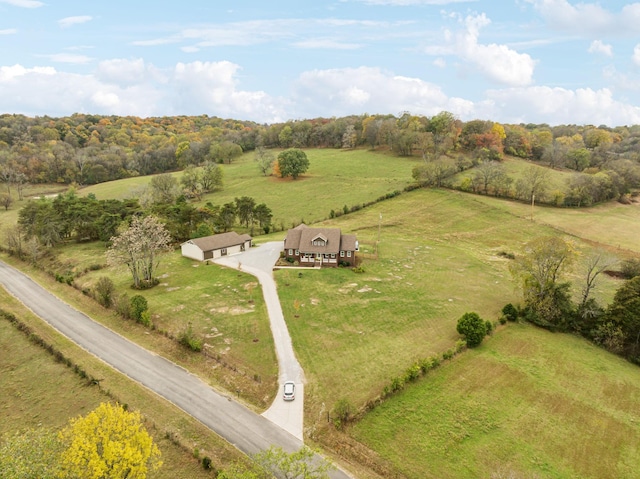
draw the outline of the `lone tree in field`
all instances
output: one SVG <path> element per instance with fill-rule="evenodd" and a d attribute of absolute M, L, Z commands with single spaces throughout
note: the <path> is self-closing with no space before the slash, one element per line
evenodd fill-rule
<path fill-rule="evenodd" d="M 115 478 L 145 479 L 149 470 L 157 470 L 162 464 L 160 451 L 142 424 L 140 413 L 127 411 L 120 405 L 112 405 L 108 403 L 103 403 L 85 417 L 79 417 L 71 421 L 68 427 L 61 431 L 59 436 L 65 445 L 65 449 L 60 458 L 60 465 L 64 472 L 60 477 L 81 477 L 89 479 Z"/>
<path fill-rule="evenodd" d="M 282 178 L 290 176 L 295 179 L 301 174 L 305 173 L 309 167 L 309 161 L 305 153 L 301 150 L 297 148 L 292 148 L 281 152 L 278 156 L 278 169 Z"/>
<path fill-rule="evenodd" d="M 153 275 L 158 266 L 160 254 L 169 250 L 171 239 L 170 234 L 156 216 L 148 216 L 144 218 L 133 217 L 130 227 L 126 228 L 117 235 L 111 238 L 112 245 L 107 252 L 107 258 L 109 265 L 126 264 L 131 272 L 135 288 L 153 285 Z"/>
<path fill-rule="evenodd" d="M 488 332 L 486 323 L 476 312 L 469 312 L 471 313 L 466 313 L 457 321 L 457 332 L 464 336 L 468 347 L 472 348 L 480 345 L 482 341 Z"/>

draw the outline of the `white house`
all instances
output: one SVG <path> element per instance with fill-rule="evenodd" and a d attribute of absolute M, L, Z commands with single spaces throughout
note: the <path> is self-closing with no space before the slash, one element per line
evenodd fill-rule
<path fill-rule="evenodd" d="M 183 256 L 201 261 L 218 258 L 222 256 L 237 254 L 242 252 L 251 247 L 252 237 L 246 234 L 240 235 L 234 232 L 228 232 L 206 237 L 191 239 L 181 244 L 181 251 Z"/>

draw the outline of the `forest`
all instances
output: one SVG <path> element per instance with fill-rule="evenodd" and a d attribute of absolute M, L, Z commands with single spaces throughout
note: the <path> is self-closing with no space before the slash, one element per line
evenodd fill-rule
<path fill-rule="evenodd" d="M 426 164 L 413 173 L 416 180 L 441 187 L 446 177 L 472 167 L 485 165 L 461 187 L 470 191 L 527 200 L 527 188 L 513 184 L 501 173 L 499 164 L 506 154 L 557 169 L 571 170 L 576 173 L 562 198 L 539 196 L 538 200 L 562 206 L 585 206 L 612 199 L 621 199 L 640 185 L 640 125 L 614 127 L 586 125 L 502 124 L 487 120 L 461 121 L 447 111 L 430 117 L 418 116 L 405 112 L 399 115 L 368 115 L 289 121 L 271 125 L 205 116 L 182 116 L 151 118 L 123 117 L 76 114 L 65 118 L 36 117 L 8 114 L 0 115 L 0 180 L 6 184 L 7 192 L 15 191 L 21 199 L 24 184 L 50 183 L 88 185 L 135 176 L 168 172 L 211 163 L 229 163 L 244 153 L 258 149 L 317 148 L 365 148 L 390 151 L 397 155 L 422 157 Z"/>

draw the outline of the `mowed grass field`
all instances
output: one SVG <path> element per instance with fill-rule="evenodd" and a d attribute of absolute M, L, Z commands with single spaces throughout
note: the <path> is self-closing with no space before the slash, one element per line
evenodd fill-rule
<path fill-rule="evenodd" d="M 198 262 L 182 257 L 179 250 L 164 255 L 160 262 L 157 275 L 160 282 L 155 288 L 139 291 L 131 289 L 132 279 L 127 267 L 106 267 L 105 246 L 99 243 L 84 243 L 71 248 L 65 247 L 60 249 L 57 256 L 58 262 L 67 265 L 70 272 L 84 271 L 92 265 L 104 265 L 103 269 L 87 272 L 74 281 L 78 289 L 93 291 L 98 280 L 102 277 L 110 277 L 116 288 L 115 296 L 125 293 L 130 297 L 139 293 L 147 299 L 156 335 L 164 332 L 176 339 L 190 326 L 195 336 L 203 340 L 205 353 L 214 358 L 213 365 L 205 369 L 206 378 L 233 392 L 240 390 L 247 401 L 262 409 L 269 405 L 275 393 L 278 369 L 269 322 L 261 290 L 257 281 L 254 277 L 239 271 Z M 179 345 L 181 357 L 188 361 L 201 355 Z M 122 320 L 114 313 L 110 313 L 115 323 L 121 326 L 132 327 L 131 321 Z"/>
<path fill-rule="evenodd" d="M 69 368 L 54 360 L 53 356 L 34 344 L 5 318 L 0 318 L 0 406 L 3 415 L 0 421 L 0 436 L 35 428 L 58 430 L 66 426 L 70 419 L 90 412 L 102 402 L 114 402 L 118 400 L 136 410 L 140 410 L 145 419 L 145 426 L 160 449 L 164 465 L 157 472 L 149 474 L 148 478 L 167 479 L 211 478 L 211 474 L 203 469 L 190 450 L 198 444 L 204 454 L 208 454 L 227 464 L 240 458 L 238 453 L 226 446 L 200 425 L 185 426 L 188 422 L 184 414 L 155 397 L 145 389 L 133 383 L 64 339 L 41 322 L 4 290 L 0 287 L 0 302 L 3 310 L 11 312 L 68 357 L 81 363 L 84 370 L 94 377 L 101 379 L 102 389 L 89 385 Z M 176 433 L 187 450 L 167 438 L 170 431 Z M 104 393 L 110 390 L 116 398 Z"/>
<path fill-rule="evenodd" d="M 340 227 L 345 233 L 357 233 L 361 246 L 362 266 L 365 272 L 358 274 L 348 269 L 301 270 L 281 270 L 276 272 L 281 302 L 294 344 L 310 383 L 306 390 L 309 408 L 307 421 L 319 421 L 317 413 L 323 406 L 330 409 L 339 399 L 346 398 L 357 407 L 376 396 L 393 377 L 400 376 L 415 360 L 444 352 L 460 338 L 456 331 L 456 322 L 465 312 L 474 311 L 486 320 L 497 321 L 502 307 L 508 302 L 519 303 L 520 295 L 508 269 L 509 263 L 500 253 L 519 253 L 525 243 L 539 236 L 558 235 L 558 231 L 515 216 L 484 202 L 479 202 L 471 195 L 441 190 L 417 190 L 357 213 L 338 218 L 322 225 Z M 597 299 L 606 305 L 620 282 L 603 276 L 596 293 Z M 575 266 L 575 280 L 580 278 L 580 270 L 591 249 L 590 245 L 568 237 L 582 253 Z M 374 253 L 379 230 L 380 234 L 379 258 Z M 575 285 L 574 292 L 579 294 L 581 286 Z"/>
<path fill-rule="evenodd" d="M 374 152 L 367 150 L 310 149 L 305 151 L 309 159 L 310 166 L 307 172 L 295 180 L 262 175 L 259 171 L 252 151 L 228 165 L 220 165 L 224 172 L 224 190 L 203 196 L 201 204 L 210 201 L 215 205 L 233 202 L 236 197 L 248 196 L 253 198 L 259 203 L 264 203 L 273 211 L 273 223 L 278 229 L 287 228 L 302 221 L 310 223 L 329 218 L 330 210 L 341 211 L 345 205 L 349 207 L 373 200 L 389 192 L 402 189 L 412 181 L 411 170 L 420 160 L 416 158 L 398 158 L 386 152 Z M 149 183 L 151 175 L 100 184 L 81 189 L 80 194 L 94 193 L 98 199 L 133 197 L 143 186 Z M 171 173 L 179 180 L 182 172 Z"/>
<path fill-rule="evenodd" d="M 639 477 L 640 451 L 640 432 L 638 410 L 640 403 L 640 369 L 576 337 L 552 333 L 524 324 L 509 324 L 475 350 L 468 351 L 429 374 L 371 412 L 349 432 L 392 463 L 405 477 L 451 479 L 487 477 L 629 479 Z"/>

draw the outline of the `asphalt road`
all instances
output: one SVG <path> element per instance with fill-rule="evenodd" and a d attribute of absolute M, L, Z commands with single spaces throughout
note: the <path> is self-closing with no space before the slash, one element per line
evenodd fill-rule
<path fill-rule="evenodd" d="M 300 439 L 266 418 L 253 412 L 232 399 L 218 393 L 194 375 L 173 363 L 141 347 L 101 325 L 57 298 L 21 272 L 0 261 L 0 282 L 4 287 L 37 315 L 81 347 L 132 379 L 160 395 L 195 418 L 242 451 L 248 454 L 253 454 L 277 444 L 289 453 L 297 450 L 304 444 Z M 330 472 L 331 479 L 349 479 L 348 475 L 339 469 Z"/>

